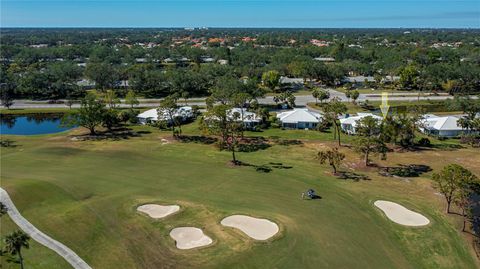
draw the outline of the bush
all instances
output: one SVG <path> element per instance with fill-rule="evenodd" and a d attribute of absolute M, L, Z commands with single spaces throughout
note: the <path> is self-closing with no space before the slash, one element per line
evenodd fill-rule
<path fill-rule="evenodd" d="M 431 147 L 431 141 L 427 138 L 421 138 L 417 143 L 418 146 L 427 147 Z"/>
<path fill-rule="evenodd" d="M 121 110 L 118 116 L 120 121 L 123 122 L 138 123 L 137 114 L 137 113 L 135 110 L 131 109 L 127 110 Z"/>

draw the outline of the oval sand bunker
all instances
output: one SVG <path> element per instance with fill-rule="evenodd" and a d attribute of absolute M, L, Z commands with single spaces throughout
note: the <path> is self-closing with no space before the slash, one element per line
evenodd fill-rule
<path fill-rule="evenodd" d="M 204 234 L 202 230 L 198 228 L 192 227 L 179 227 L 171 230 L 170 235 L 176 242 L 176 247 L 179 249 L 190 249 L 209 245 L 213 242 L 211 238 Z"/>
<path fill-rule="evenodd" d="M 410 210 L 397 203 L 386 201 L 379 200 L 374 202 L 374 205 L 383 211 L 388 218 L 392 221 L 399 224 L 407 226 L 424 226 L 430 223 L 429 219 L 422 215 L 416 212 Z"/>
<path fill-rule="evenodd" d="M 163 218 L 176 212 L 181 208 L 177 205 L 171 205 L 167 206 L 155 204 L 146 204 L 138 207 L 137 210 L 146 214 L 155 219 Z"/>
<path fill-rule="evenodd" d="M 250 237 L 256 240 L 266 240 L 278 233 L 279 229 L 277 224 L 269 220 L 265 219 L 261 219 L 243 215 L 233 215 L 223 219 L 221 222 L 222 225 L 239 229 Z"/>

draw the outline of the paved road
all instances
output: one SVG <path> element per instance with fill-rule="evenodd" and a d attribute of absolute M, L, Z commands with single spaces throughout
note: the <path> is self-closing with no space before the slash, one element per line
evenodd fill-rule
<path fill-rule="evenodd" d="M 8 194 L 3 188 L 0 188 L 0 200 L 8 209 L 8 214 L 13 221 L 26 233 L 33 239 L 39 243 L 49 248 L 54 251 L 63 258 L 76 269 L 93 269 L 84 261 L 74 252 L 66 246 L 59 242 L 53 239 L 39 230 L 35 227 L 22 216 L 13 203 Z"/>
<path fill-rule="evenodd" d="M 453 97 L 448 95 L 430 96 L 419 96 L 415 93 L 389 93 L 389 100 L 417 101 L 418 100 L 443 100 L 450 99 Z M 15 100 L 14 105 L 10 108 L 66 108 L 66 104 L 49 104 L 45 101 Z M 307 103 L 316 102 L 312 95 L 297 95 L 295 102 L 297 106 L 306 106 Z M 370 93 L 366 94 L 360 94 L 360 95 L 357 101 L 363 101 L 367 100 L 372 101 L 380 101 L 382 98 L 380 93 Z M 159 103 L 161 99 L 139 99 L 141 107 L 158 107 Z M 331 89 L 329 89 L 331 99 L 336 97 L 337 98 L 344 102 L 348 102 L 349 100 L 344 93 Z M 194 98 L 187 101 L 187 105 L 205 105 L 205 98 Z M 273 100 L 273 96 L 266 96 L 268 97 L 258 99 L 259 103 L 266 104 L 276 104 Z M 119 107 L 129 107 L 129 105 L 122 103 Z M 185 105 L 183 101 L 179 101 L 179 105 Z M 71 107 L 79 107 L 79 104 L 75 104 Z"/>

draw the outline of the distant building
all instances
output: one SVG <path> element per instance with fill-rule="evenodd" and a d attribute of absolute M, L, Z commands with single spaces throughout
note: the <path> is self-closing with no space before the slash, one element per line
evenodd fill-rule
<path fill-rule="evenodd" d="M 343 80 L 344 83 L 361 84 L 366 82 L 364 81 L 371 82 L 375 82 L 375 80 L 373 76 L 348 76 L 350 77 L 345 77 Z"/>
<path fill-rule="evenodd" d="M 324 62 L 335 62 L 335 58 L 331 57 L 317 57 L 315 58 L 314 59 L 314 60 Z"/>
<path fill-rule="evenodd" d="M 279 80 L 279 83 L 282 84 L 291 84 L 289 85 L 298 84 L 303 84 L 304 80 L 303 78 L 292 78 L 281 76 Z"/>
<path fill-rule="evenodd" d="M 228 60 L 223 59 L 219 59 L 217 62 L 221 65 L 227 65 L 228 64 Z"/>
<path fill-rule="evenodd" d="M 83 89 L 91 89 L 95 88 L 95 82 L 87 79 L 82 79 L 76 82 L 77 86 L 78 86 Z"/>

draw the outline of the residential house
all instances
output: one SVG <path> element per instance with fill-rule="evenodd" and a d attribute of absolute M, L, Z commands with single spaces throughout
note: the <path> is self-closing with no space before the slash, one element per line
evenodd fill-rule
<path fill-rule="evenodd" d="M 295 109 L 276 114 L 277 118 L 281 124 L 281 127 L 291 129 L 312 129 L 316 128 L 318 124 L 322 121 L 322 115 L 316 112 L 310 111 L 307 109 Z"/>
<path fill-rule="evenodd" d="M 347 133 L 348 134 L 356 134 L 356 129 L 358 125 L 360 120 L 366 117 L 371 117 L 379 121 L 381 121 L 383 118 L 379 116 L 375 115 L 371 113 L 357 113 L 357 116 L 348 116 L 344 118 L 340 119 L 340 126 L 343 132 Z"/>
<path fill-rule="evenodd" d="M 426 114 L 420 121 L 420 128 L 419 128 L 422 132 L 426 134 L 435 136 L 448 138 L 449 137 L 459 137 L 463 133 L 467 133 L 468 131 L 459 126 L 458 121 L 461 118 L 457 116 L 438 116 L 431 114 Z"/>
<path fill-rule="evenodd" d="M 164 111 L 165 112 L 160 112 L 155 108 L 156 109 L 151 109 L 141 113 L 137 116 L 137 118 L 140 124 L 144 125 L 150 123 L 159 121 L 165 121 L 170 122 L 170 116 Z M 183 121 L 186 121 L 194 117 L 194 115 L 192 107 L 186 106 L 182 106 L 184 107 L 180 107 L 175 111 L 174 116 L 175 118 L 179 118 Z"/>

